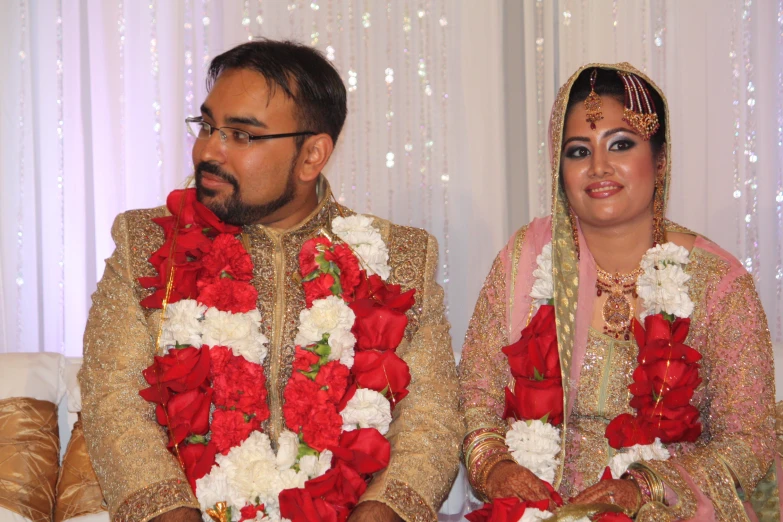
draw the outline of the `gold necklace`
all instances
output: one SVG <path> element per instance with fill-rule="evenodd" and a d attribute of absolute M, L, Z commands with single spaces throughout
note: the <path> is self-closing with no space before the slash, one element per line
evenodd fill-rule
<path fill-rule="evenodd" d="M 601 296 L 604 292 L 608 293 L 607 301 L 603 304 L 602 315 L 605 323 L 602 331 L 607 335 L 626 340 L 630 340 L 631 320 L 634 314 L 634 306 L 629 296 L 637 299 L 636 286 L 636 280 L 643 270 L 640 266 L 630 273 L 622 275 L 618 273 L 611 275 L 597 266 L 597 277 L 596 284 L 597 296 Z"/>

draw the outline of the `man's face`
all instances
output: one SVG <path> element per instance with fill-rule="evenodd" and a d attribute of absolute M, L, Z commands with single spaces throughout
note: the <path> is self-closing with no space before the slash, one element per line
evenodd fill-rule
<path fill-rule="evenodd" d="M 296 175 L 299 152 L 294 137 L 251 141 L 247 148 L 234 148 L 222 141 L 216 129 L 208 139 L 196 139 L 192 152 L 198 199 L 225 222 L 238 225 L 262 223 L 276 219 L 296 197 Z M 300 131 L 295 115 L 295 103 L 280 89 L 275 89 L 272 97 L 265 78 L 261 74 L 248 69 L 229 69 L 220 74 L 201 108 L 204 121 L 214 127 L 230 127 L 255 135 L 287 133 Z M 232 131 L 223 129 L 228 134 Z"/>

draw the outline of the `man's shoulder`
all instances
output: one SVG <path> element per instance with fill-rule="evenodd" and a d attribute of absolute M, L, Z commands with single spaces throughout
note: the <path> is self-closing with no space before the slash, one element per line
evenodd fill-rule
<path fill-rule="evenodd" d="M 396 224 L 388 220 L 370 215 L 373 220 L 373 224 L 380 232 L 389 252 L 389 264 L 391 268 L 391 274 L 390 281 L 396 284 L 400 284 L 404 287 L 422 287 L 428 277 L 428 271 L 437 265 L 438 247 L 435 237 L 422 228 Z"/>

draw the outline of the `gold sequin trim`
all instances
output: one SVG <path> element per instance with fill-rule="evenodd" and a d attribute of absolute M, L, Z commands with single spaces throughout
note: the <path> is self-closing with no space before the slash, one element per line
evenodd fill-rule
<path fill-rule="evenodd" d="M 714 453 L 703 448 L 681 458 L 680 463 L 700 488 L 712 501 L 718 521 L 733 522 L 748 521 L 744 507 L 737 493 L 733 476 L 720 459 L 715 457 Z"/>
<path fill-rule="evenodd" d="M 416 491 L 407 484 L 398 480 L 391 479 L 387 482 L 385 490 L 380 500 L 388 504 L 407 522 L 426 522 L 437 521 L 437 514 Z"/>
<path fill-rule="evenodd" d="M 667 461 L 646 461 L 643 465 L 656 474 L 677 495 L 678 501 L 676 506 L 668 506 L 677 519 L 690 519 L 695 515 L 697 507 L 697 502 L 696 497 L 680 474 L 679 470 L 671 463 Z"/>
<path fill-rule="evenodd" d="M 165 512 L 181 507 L 191 507 L 199 510 L 199 504 L 193 496 L 188 482 L 171 479 L 144 488 L 130 495 L 119 507 L 112 517 L 112 522 L 145 522 Z"/>

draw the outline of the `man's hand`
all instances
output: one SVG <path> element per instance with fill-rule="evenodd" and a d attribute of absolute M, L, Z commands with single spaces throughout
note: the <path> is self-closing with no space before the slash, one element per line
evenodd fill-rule
<path fill-rule="evenodd" d="M 615 479 L 601 481 L 583 491 L 570 501 L 574 504 L 605 503 L 616 505 L 630 512 L 635 512 L 639 509 L 641 501 L 641 493 L 637 484 L 633 480 Z"/>
<path fill-rule="evenodd" d="M 491 469 L 486 483 L 485 492 L 490 499 L 514 497 L 524 501 L 536 501 L 544 499 L 550 499 L 550 494 L 543 482 L 534 474 L 526 468 L 514 462 L 508 461 L 501 461 Z"/>
<path fill-rule="evenodd" d="M 201 512 L 197 509 L 185 507 L 180 507 L 164 513 L 152 519 L 151 522 L 202 522 Z"/>
<path fill-rule="evenodd" d="M 402 518 L 398 516 L 396 512 L 387 505 L 377 501 L 366 501 L 357 505 L 348 519 L 348 522 L 402 522 Z"/>

